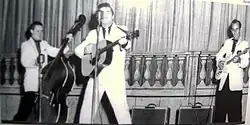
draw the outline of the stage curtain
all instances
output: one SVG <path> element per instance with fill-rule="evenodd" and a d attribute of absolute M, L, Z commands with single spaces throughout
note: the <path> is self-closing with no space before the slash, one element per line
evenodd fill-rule
<path fill-rule="evenodd" d="M 60 46 L 62 39 L 81 13 L 86 16 L 86 23 L 81 30 L 76 36 L 74 42 L 70 44 L 73 50 L 85 38 L 90 29 L 88 25 L 91 19 L 91 15 L 95 13 L 97 4 L 103 2 L 109 2 L 113 8 L 115 13 L 115 23 L 123 25 L 127 25 L 130 31 L 137 29 L 141 30 L 139 38 L 133 40 L 132 53 L 158 53 L 179 52 L 194 51 L 217 52 L 227 37 L 226 30 L 231 21 L 236 18 L 242 22 L 242 28 L 241 32 L 244 39 L 250 41 L 250 28 L 250 15 L 250 7 L 245 5 L 209 2 L 197 0 L 0 0 L 0 49 L 0 53 L 14 53 L 25 39 L 24 34 L 27 27 L 34 21 L 41 21 L 44 25 L 44 39 L 46 40 L 54 46 Z"/>

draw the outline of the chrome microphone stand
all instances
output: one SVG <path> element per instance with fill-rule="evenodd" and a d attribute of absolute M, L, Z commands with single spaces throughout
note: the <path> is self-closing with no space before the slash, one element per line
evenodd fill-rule
<path fill-rule="evenodd" d="M 94 117 L 96 112 L 95 112 L 98 107 L 98 104 L 96 107 L 96 103 L 97 105 L 99 101 L 99 83 L 97 82 L 98 66 L 99 50 L 98 48 L 99 40 L 100 29 L 101 25 L 100 27 L 101 21 L 101 11 L 97 11 L 97 18 L 98 22 L 97 27 L 97 39 L 95 48 L 96 50 L 94 56 L 95 60 L 94 73 L 94 77 L 93 90 L 92 103 L 91 118 L 91 122 L 93 125 L 94 121 Z"/>
<path fill-rule="evenodd" d="M 43 122 L 42 121 L 42 106 L 41 108 L 42 104 L 42 74 L 41 73 L 42 65 L 44 62 L 44 58 L 45 58 L 43 54 L 39 53 L 38 59 L 37 62 L 39 67 L 38 68 L 38 77 L 39 91 L 39 107 L 38 105 L 39 109 L 39 112 L 38 110 L 39 114 L 39 123 Z"/>

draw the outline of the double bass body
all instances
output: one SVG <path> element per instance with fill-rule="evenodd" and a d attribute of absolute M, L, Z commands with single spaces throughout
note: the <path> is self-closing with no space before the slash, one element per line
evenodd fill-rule
<path fill-rule="evenodd" d="M 75 79 L 75 75 L 71 65 L 70 64 L 68 59 L 63 55 L 61 55 L 61 57 L 57 60 L 55 59 L 44 68 L 43 72 L 47 73 L 46 77 L 43 77 L 42 84 L 42 101 L 42 121 L 47 122 L 59 122 L 63 123 L 67 120 L 68 112 L 68 107 L 66 103 L 66 99 L 67 95 L 71 90 L 73 86 Z M 47 70 L 48 67 L 51 67 L 50 70 Z M 50 65 L 54 64 L 53 65 L 53 66 Z"/>
<path fill-rule="evenodd" d="M 75 74 L 69 60 L 63 53 L 67 45 L 69 40 L 67 37 L 62 40 L 62 44 L 58 53 L 54 60 L 44 67 L 42 71 L 43 76 L 41 82 L 41 90 L 42 94 L 40 95 L 41 107 L 42 108 L 41 113 L 41 121 L 47 123 L 55 123 L 57 122 L 62 123 L 66 122 L 68 115 L 68 107 L 66 103 L 66 99 L 67 95 L 71 90 L 75 81 Z M 68 32 L 68 34 L 72 34 L 74 36 L 80 29 L 84 24 L 86 20 L 86 19 L 84 15 L 80 15 L 79 18 Z"/>

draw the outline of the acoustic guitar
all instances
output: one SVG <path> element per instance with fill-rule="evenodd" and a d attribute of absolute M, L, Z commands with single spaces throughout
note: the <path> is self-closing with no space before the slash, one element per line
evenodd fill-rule
<path fill-rule="evenodd" d="M 84 55 L 84 56 L 82 59 L 82 75 L 85 76 L 94 75 L 95 71 L 92 71 L 96 68 L 95 67 L 96 58 L 98 58 L 97 71 L 97 76 L 102 70 L 102 69 L 111 64 L 113 56 L 113 47 L 119 44 L 119 42 L 118 41 L 123 38 L 130 39 L 134 38 L 139 37 L 139 30 L 135 30 L 135 31 L 129 33 L 125 36 L 120 38 L 117 40 L 113 42 L 107 40 L 103 40 L 99 41 L 98 46 L 98 52 L 96 55 L 96 44 L 91 44 L 92 50 L 92 52 L 88 54 Z"/>

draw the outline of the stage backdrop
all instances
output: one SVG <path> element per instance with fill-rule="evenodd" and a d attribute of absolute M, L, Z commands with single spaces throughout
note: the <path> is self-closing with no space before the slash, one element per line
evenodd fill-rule
<path fill-rule="evenodd" d="M 20 47 L 21 43 L 25 40 L 24 33 L 29 24 L 30 24 L 34 21 L 40 21 L 44 23 L 44 39 L 55 46 L 60 46 L 61 40 L 80 14 L 84 14 L 87 20 L 81 31 L 76 35 L 75 42 L 71 43 L 73 50 L 85 37 L 89 30 L 88 24 L 96 9 L 97 4 L 106 1 L 111 4 L 115 12 L 115 21 L 119 24 L 127 25 L 131 31 L 135 29 L 140 29 L 140 37 L 136 40 L 134 40 L 132 52 L 135 53 L 160 53 L 175 52 L 196 51 L 215 52 L 219 49 L 226 37 L 226 29 L 230 22 L 235 18 L 239 19 L 243 23 L 242 32 L 243 37 L 249 41 L 250 41 L 250 33 L 250 15 L 250 6 L 222 3 L 216 3 L 197 0 L 115 0 L 21 0 L 0 0 L 0 49 L 0 53 L 13 53 Z"/>
<path fill-rule="evenodd" d="M 214 97 L 209 95 L 214 95 L 216 86 L 211 81 L 214 72 L 212 69 L 212 60 L 218 50 L 226 38 L 226 30 L 230 22 L 235 18 L 239 19 L 242 23 L 242 37 L 250 42 L 250 6 L 232 4 L 207 2 L 199 0 L 106 0 L 112 5 L 115 12 L 115 20 L 117 24 L 127 25 L 131 31 L 135 29 L 140 29 L 140 37 L 133 41 L 132 53 L 128 53 L 125 64 L 126 80 L 126 85 L 129 107 L 136 106 L 145 106 L 150 103 L 158 104 L 158 106 L 169 106 L 171 109 L 170 123 L 175 124 L 176 111 L 180 106 L 196 102 L 200 102 L 205 105 L 214 105 Z M 0 55 L 1 67 L 0 80 L 1 104 L 1 120 L 11 120 L 18 109 L 18 105 L 20 101 L 20 91 L 19 80 L 23 80 L 23 72 L 18 69 L 19 63 L 18 58 L 20 53 L 15 53 L 25 39 L 24 33 L 29 24 L 35 21 L 40 21 L 44 23 L 44 39 L 55 46 L 59 46 L 62 39 L 80 14 L 84 14 L 87 20 L 81 31 L 77 34 L 74 42 L 70 43 L 73 50 L 84 39 L 90 29 L 88 25 L 92 15 L 96 11 L 96 7 L 98 3 L 104 2 L 104 0 L 0 0 Z M 76 114 L 79 97 L 83 95 L 81 91 L 84 87 L 77 85 L 69 95 L 68 100 L 70 111 L 70 117 L 67 123 L 73 123 Z M 247 94 L 247 85 L 245 82 L 243 93 L 243 122 L 245 117 Z M 81 75 L 80 68 L 75 66 L 76 75 Z M 250 70 L 246 70 L 245 73 L 249 77 Z M 193 95 L 204 95 L 197 98 Z"/>

